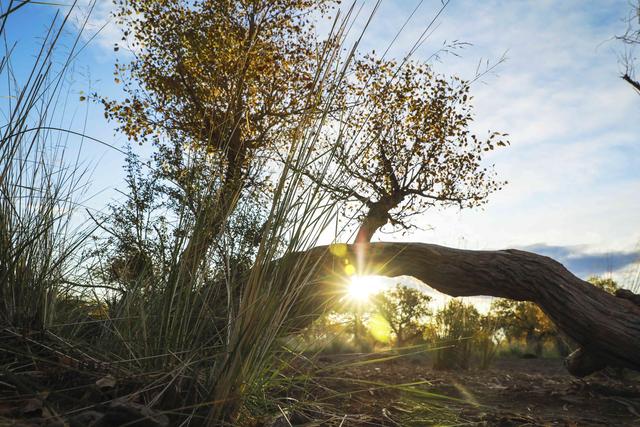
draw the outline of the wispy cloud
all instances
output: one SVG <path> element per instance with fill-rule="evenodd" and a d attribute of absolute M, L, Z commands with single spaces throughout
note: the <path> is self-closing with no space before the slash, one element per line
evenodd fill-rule
<path fill-rule="evenodd" d="M 70 22 L 78 29 L 84 26 L 83 37 L 87 40 L 91 39 L 91 47 L 96 53 L 95 57 L 110 61 L 112 61 L 113 52 L 115 44 L 121 44 L 122 32 L 115 23 L 112 13 L 116 7 L 111 0 L 79 0 L 74 8 L 70 17 Z M 68 6 L 61 6 L 63 12 L 67 12 Z M 105 57 L 105 53 L 109 54 Z"/>

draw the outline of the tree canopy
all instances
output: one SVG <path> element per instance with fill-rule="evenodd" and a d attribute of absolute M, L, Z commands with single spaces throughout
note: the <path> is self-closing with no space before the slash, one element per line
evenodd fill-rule
<path fill-rule="evenodd" d="M 170 0 L 134 0 L 118 3 L 116 18 L 125 29 L 123 39 L 135 56 L 127 64 L 116 64 L 115 77 L 122 85 L 125 98 L 121 100 L 102 99 L 106 116 L 117 124 L 118 129 L 135 142 L 155 144 L 153 171 L 149 177 L 172 204 L 175 216 L 183 219 L 179 222 L 191 224 L 178 263 L 171 273 L 172 281 L 187 281 L 201 265 L 230 218 L 236 213 L 239 199 L 253 203 L 258 211 L 265 205 L 261 197 L 268 193 L 269 183 L 264 161 L 290 142 L 299 116 L 313 114 L 328 80 L 326 66 L 332 61 L 325 57 L 332 48 L 331 36 L 323 40 L 316 38 L 313 21 L 335 5 L 334 1 L 288 0 L 202 0 L 192 1 Z"/>
<path fill-rule="evenodd" d="M 396 341 L 396 346 L 401 347 L 413 339 L 423 336 L 423 326 L 425 318 L 431 314 L 431 310 L 429 306 L 432 298 L 420 290 L 399 284 L 392 288 L 382 292 L 374 296 L 373 303 L 376 311 L 387 323 L 395 335 Z"/>
<path fill-rule="evenodd" d="M 492 168 L 483 161 L 484 153 L 507 145 L 506 134 L 494 132 L 483 138 L 471 132 L 470 127 L 473 120 L 469 82 L 456 77 L 449 78 L 437 75 L 428 64 L 410 60 L 402 63 L 377 58 L 373 53 L 353 63 L 353 76 L 344 89 L 345 109 L 339 118 L 339 130 L 328 138 L 328 144 L 338 144 L 337 173 L 348 177 L 344 186 L 331 188 L 334 197 L 350 205 L 359 224 L 357 242 L 369 241 L 375 232 L 388 223 L 405 228 L 410 226 L 409 220 L 433 206 L 468 208 L 484 204 L 489 194 L 500 189 L 504 183 L 496 179 Z"/>

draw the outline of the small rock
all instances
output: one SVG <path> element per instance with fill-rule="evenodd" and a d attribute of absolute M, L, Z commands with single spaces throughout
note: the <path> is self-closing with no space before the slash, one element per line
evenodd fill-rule
<path fill-rule="evenodd" d="M 112 388 L 116 385 L 116 379 L 111 375 L 109 374 L 104 377 L 97 380 L 95 384 L 101 389 L 105 389 Z"/>

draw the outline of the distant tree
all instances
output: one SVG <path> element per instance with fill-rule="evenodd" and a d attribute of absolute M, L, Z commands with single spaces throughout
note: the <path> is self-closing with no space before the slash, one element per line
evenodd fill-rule
<path fill-rule="evenodd" d="M 508 340 L 519 340 L 524 339 L 528 351 L 541 357 L 544 342 L 548 340 L 552 341 L 561 355 L 567 355 L 571 345 L 566 337 L 562 335 L 544 312 L 536 305 L 530 302 L 526 302 L 503 299 L 499 299 L 492 302 L 491 310 L 499 326 L 504 332 Z M 594 277 L 588 279 L 587 281 L 613 295 L 618 288 L 617 283 L 610 278 Z"/>
<path fill-rule="evenodd" d="M 339 173 L 347 177 L 346 186 L 330 188 L 334 197 L 354 209 L 359 225 L 356 242 L 369 242 L 376 231 L 388 223 L 405 228 L 411 227 L 408 219 L 434 206 L 455 206 L 467 208 L 484 204 L 490 193 L 500 189 L 504 183 L 496 180 L 492 168 L 483 163 L 483 155 L 497 147 L 507 145 L 506 134 L 490 133 L 485 139 L 474 134 L 469 129 L 473 119 L 469 91 L 469 83 L 457 78 L 448 79 L 437 75 L 428 65 L 409 61 L 401 66 L 394 61 L 378 59 L 371 55 L 354 63 L 354 76 L 345 89 L 346 113 L 339 117 L 340 125 L 328 144 L 340 143 L 340 149 L 336 159 Z"/>
<path fill-rule="evenodd" d="M 429 306 L 432 298 L 420 290 L 412 288 L 399 284 L 391 289 L 381 292 L 373 297 L 373 303 L 375 307 L 375 311 L 388 323 L 396 338 L 395 343 L 397 347 L 401 347 L 410 343 L 417 338 L 424 334 L 425 318 L 431 314 L 431 310 Z"/>
<path fill-rule="evenodd" d="M 538 306 L 530 302 L 516 301 L 505 299 L 499 299 L 492 302 L 491 309 L 498 324 L 509 340 L 517 340 L 524 339 L 527 347 L 527 351 L 532 353 L 538 356 L 542 355 L 544 341 L 548 339 L 554 339 L 557 335 L 557 330 L 551 321 Z"/>
<path fill-rule="evenodd" d="M 141 281 L 148 281 L 151 285 L 155 282 L 154 278 L 167 273 L 166 266 L 166 249 L 160 244 L 167 239 L 167 220 L 161 213 L 162 204 L 156 186 L 150 181 L 144 179 L 141 162 L 130 152 L 125 163 L 126 176 L 125 181 L 129 191 L 124 202 L 110 206 L 107 213 L 101 218 L 102 229 L 106 231 L 106 241 L 93 253 L 109 266 L 104 273 L 102 279 L 125 290 Z"/>
<path fill-rule="evenodd" d="M 499 325 L 509 340 L 517 340 L 524 339 L 528 350 L 537 356 L 541 356 L 545 340 L 552 340 L 562 355 L 568 351 L 567 344 L 553 323 L 547 316 L 536 304 L 530 302 L 499 299 L 492 302 L 491 309 Z M 588 281 L 594 285 L 612 294 L 619 288 L 616 282 L 607 278 L 591 277 Z"/>
<path fill-rule="evenodd" d="M 588 277 L 587 281 L 597 287 L 611 294 L 615 294 L 619 287 L 616 281 L 611 278 L 606 278 L 595 276 L 593 276 L 589 278 Z"/>

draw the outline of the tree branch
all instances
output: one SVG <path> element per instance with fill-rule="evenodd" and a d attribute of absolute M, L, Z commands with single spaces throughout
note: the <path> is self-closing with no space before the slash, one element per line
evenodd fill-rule
<path fill-rule="evenodd" d="M 629 83 L 634 89 L 640 93 L 640 82 L 637 81 L 633 79 L 626 73 L 622 76 L 622 79 Z"/>
<path fill-rule="evenodd" d="M 316 247 L 308 251 L 291 254 L 287 259 L 292 268 L 311 268 L 315 267 L 316 286 L 298 306 L 308 317 L 345 292 L 345 265 L 354 265 L 360 274 L 372 274 L 394 277 L 404 275 L 412 276 L 451 296 L 475 296 L 486 295 L 536 303 L 551 319 L 559 329 L 581 346 L 582 352 L 611 366 L 619 366 L 640 370 L 640 307 L 627 299 L 614 296 L 575 276 L 559 263 L 551 258 L 520 250 L 480 251 L 463 250 L 422 243 L 384 243 L 346 245 L 346 251 L 332 251 L 342 256 L 333 255 L 327 246 Z"/>

